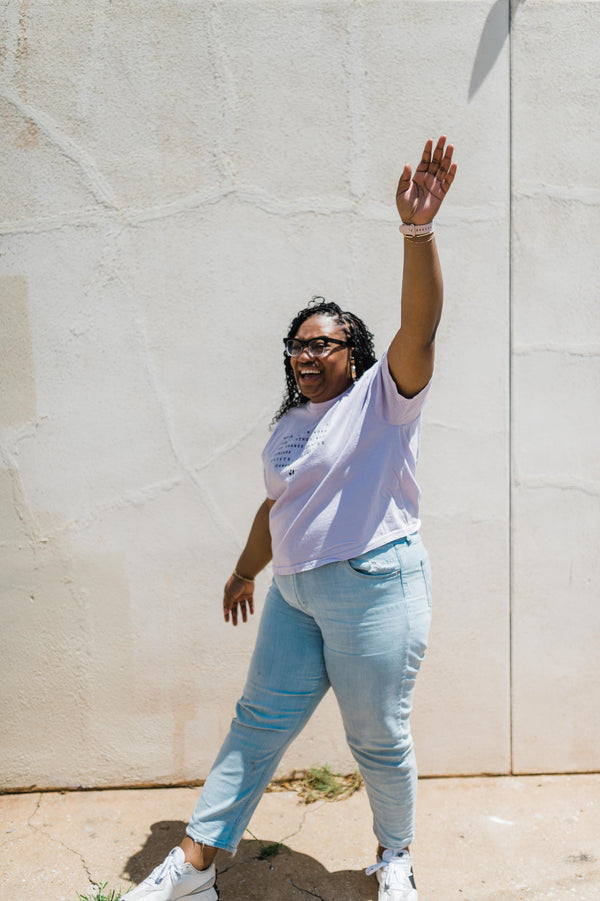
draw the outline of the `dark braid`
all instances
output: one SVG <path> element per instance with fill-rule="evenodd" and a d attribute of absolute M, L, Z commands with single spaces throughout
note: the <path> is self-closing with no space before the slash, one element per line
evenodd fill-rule
<path fill-rule="evenodd" d="M 336 304 L 332 302 L 326 302 L 322 296 L 314 296 L 309 305 L 298 313 L 291 323 L 286 338 L 293 338 L 304 321 L 315 315 L 326 315 L 336 320 L 344 329 L 348 338 L 353 355 L 357 378 L 359 377 L 376 362 L 373 343 L 373 336 L 360 318 L 350 312 L 344 311 Z M 289 357 L 284 352 L 284 360 L 286 383 L 286 392 L 282 403 L 275 415 L 271 424 L 274 425 L 289 410 L 307 403 L 308 399 L 300 391 L 296 383 Z"/>

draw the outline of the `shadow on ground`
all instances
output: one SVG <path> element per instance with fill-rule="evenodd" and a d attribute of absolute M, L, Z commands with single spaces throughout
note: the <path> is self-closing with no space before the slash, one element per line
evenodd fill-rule
<path fill-rule="evenodd" d="M 172 848 L 180 843 L 185 833 L 187 823 L 179 820 L 170 820 L 153 823 L 151 827 L 151 833 L 142 849 L 130 858 L 125 865 L 123 871 L 123 877 L 133 883 L 138 884 L 166 857 Z"/>
<path fill-rule="evenodd" d="M 373 877 L 367 877 L 363 870 L 344 870 L 330 873 L 316 858 L 292 850 L 270 839 L 242 841 L 235 856 L 220 851 L 217 860 L 217 883 L 220 901 L 298 901 L 302 898 L 313 898 L 322 901 L 375 901 L 377 883 Z M 132 882 L 139 883 L 181 840 L 187 824 L 181 821 L 160 821 L 151 825 L 151 833 L 142 849 L 128 860 L 123 871 L 123 876 Z"/>

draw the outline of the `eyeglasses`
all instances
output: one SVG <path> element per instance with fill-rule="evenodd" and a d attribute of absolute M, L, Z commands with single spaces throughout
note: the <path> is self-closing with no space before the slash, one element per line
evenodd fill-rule
<path fill-rule="evenodd" d="M 326 356 L 332 349 L 331 345 L 336 345 L 344 347 L 349 346 L 349 342 L 331 338 L 324 336 L 320 336 L 308 340 L 304 340 L 295 338 L 284 338 L 285 352 L 288 357 L 299 357 L 305 348 L 308 352 L 308 355 L 312 358 L 316 358 Z"/>

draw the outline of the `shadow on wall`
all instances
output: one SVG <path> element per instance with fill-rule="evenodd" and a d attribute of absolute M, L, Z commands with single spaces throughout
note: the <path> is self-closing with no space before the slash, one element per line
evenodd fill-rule
<path fill-rule="evenodd" d="M 512 0 L 512 14 L 511 10 L 511 0 L 496 0 L 487 17 L 481 36 L 474 63 L 469 86 L 468 99 L 472 100 L 493 67 L 501 52 L 510 30 L 512 17 L 516 14 L 518 7 L 526 0 Z"/>
<path fill-rule="evenodd" d="M 364 870 L 344 870 L 330 873 L 318 861 L 306 854 L 295 852 L 273 838 L 241 841 L 236 856 L 220 851 L 217 860 L 217 883 L 220 901 L 297 901 L 300 893 L 317 898 L 343 898 L 349 901 L 375 901 L 377 894 L 377 882 L 373 876 L 366 876 Z M 123 873 L 125 878 L 138 883 L 181 841 L 187 824 L 181 821 L 160 821 L 151 825 L 151 833 L 144 847 L 127 861 Z"/>

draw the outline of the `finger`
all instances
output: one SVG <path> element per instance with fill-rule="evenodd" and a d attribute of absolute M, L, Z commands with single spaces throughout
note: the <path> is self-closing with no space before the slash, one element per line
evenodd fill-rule
<path fill-rule="evenodd" d="M 439 161 L 442 157 L 444 153 L 444 147 L 446 143 L 446 135 L 443 135 L 438 138 L 435 149 L 433 153 L 433 158 Z"/>
<path fill-rule="evenodd" d="M 454 174 L 456 170 L 456 165 L 454 165 L 453 174 L 448 180 L 449 173 L 452 166 L 452 155 L 454 147 L 449 144 L 436 172 L 429 174 L 434 177 L 436 184 L 431 188 L 435 194 L 439 187 L 445 193 L 451 185 Z"/>
<path fill-rule="evenodd" d="M 445 190 L 447 190 L 450 186 L 454 180 L 456 174 L 457 168 L 457 164 L 453 163 L 451 166 L 444 179 Z"/>
<path fill-rule="evenodd" d="M 443 162 L 444 154 L 444 148 L 446 140 L 446 136 L 442 135 L 438 140 L 434 151 L 428 171 L 433 174 L 436 174 L 439 170 Z"/>
<path fill-rule="evenodd" d="M 404 193 L 409 187 L 411 182 L 412 176 L 412 169 L 409 164 L 405 164 L 402 174 L 399 180 L 396 195 L 397 197 Z"/>
<path fill-rule="evenodd" d="M 246 600 L 241 600 L 240 605 L 241 613 L 243 622 L 246 623 L 247 621 L 247 613 Z"/>
<path fill-rule="evenodd" d="M 448 144 L 445 151 L 444 155 L 440 163 L 439 168 L 439 173 L 446 172 L 450 169 L 452 160 L 452 156 L 454 151 L 454 147 L 452 144 Z"/>
<path fill-rule="evenodd" d="M 421 160 L 417 168 L 417 172 L 424 172 L 428 171 L 430 166 L 432 157 L 433 139 L 427 139 L 423 152 Z"/>
<path fill-rule="evenodd" d="M 457 169 L 457 164 L 453 163 L 448 171 L 444 174 L 443 178 L 439 178 L 439 182 L 438 183 L 443 195 L 445 195 L 449 189 L 453 182 Z"/>
<path fill-rule="evenodd" d="M 254 602 L 252 596 L 248 601 L 249 610 L 252 615 L 254 614 Z"/>
<path fill-rule="evenodd" d="M 232 624 L 233 626 L 237 626 L 238 621 L 238 617 L 237 602 L 234 602 L 231 609 L 231 618 Z"/>

